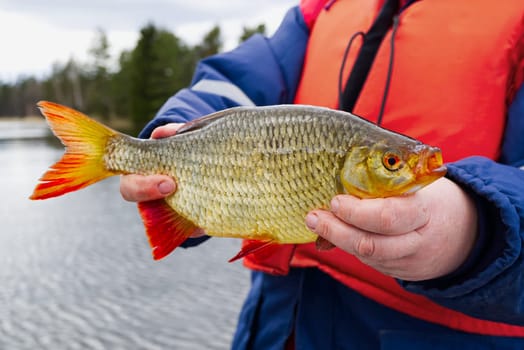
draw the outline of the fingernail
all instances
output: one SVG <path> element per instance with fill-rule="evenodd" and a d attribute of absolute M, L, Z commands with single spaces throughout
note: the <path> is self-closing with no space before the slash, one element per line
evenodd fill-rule
<path fill-rule="evenodd" d="M 314 230 L 316 227 L 318 223 L 318 217 L 316 214 L 308 213 L 305 219 L 306 224 L 309 229 Z"/>
<path fill-rule="evenodd" d="M 333 198 L 330 204 L 330 207 L 332 212 L 337 212 L 339 208 L 339 202 L 338 198 L 334 198 L 334 200 Z"/>
<path fill-rule="evenodd" d="M 161 194 L 166 195 L 172 193 L 175 189 L 175 187 L 173 183 L 169 181 L 163 181 L 158 185 L 158 189 Z"/>

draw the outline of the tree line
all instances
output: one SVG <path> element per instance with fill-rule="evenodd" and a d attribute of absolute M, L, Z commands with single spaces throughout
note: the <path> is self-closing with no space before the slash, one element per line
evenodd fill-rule
<path fill-rule="evenodd" d="M 120 53 L 116 67 L 111 67 L 111 58 L 109 52 L 110 44 L 104 31 L 100 29 L 95 33 L 95 39 L 89 51 L 87 63 L 80 63 L 73 59 L 65 63 L 55 63 L 48 77 L 39 79 L 32 76 L 22 77 L 12 83 L 0 82 L 0 116 L 25 116 L 38 114 L 34 103 L 42 99 L 58 102 L 77 109 L 108 122 L 126 121 L 124 128 L 129 132 L 137 132 L 150 120 L 167 98 L 190 83 L 196 63 L 203 58 L 221 51 L 223 44 L 220 27 L 215 25 L 198 44 L 191 46 L 171 32 L 150 23 L 141 28 L 139 36 L 134 48 Z M 264 24 L 253 27 L 244 27 L 238 42 L 244 41 L 256 32 L 266 34 Z"/>

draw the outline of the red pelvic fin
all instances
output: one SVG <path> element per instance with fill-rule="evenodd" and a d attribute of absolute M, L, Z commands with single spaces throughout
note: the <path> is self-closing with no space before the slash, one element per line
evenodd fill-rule
<path fill-rule="evenodd" d="M 319 236 L 316 241 L 315 243 L 316 247 L 317 250 L 322 251 L 326 251 L 335 248 L 335 245 L 327 240 Z"/>
<path fill-rule="evenodd" d="M 153 259 L 158 260 L 168 255 L 177 247 L 181 244 L 199 228 L 190 221 L 183 217 L 171 208 L 163 198 L 158 200 L 150 201 L 138 203 L 139 211 L 146 228 L 146 232 L 152 251 Z"/>
<path fill-rule="evenodd" d="M 273 241 L 249 240 L 244 240 L 240 252 L 229 260 L 229 262 L 233 262 L 242 258 L 248 255 L 256 253 L 257 257 L 261 259 L 266 258 L 275 253 L 280 246 L 281 245 Z"/>

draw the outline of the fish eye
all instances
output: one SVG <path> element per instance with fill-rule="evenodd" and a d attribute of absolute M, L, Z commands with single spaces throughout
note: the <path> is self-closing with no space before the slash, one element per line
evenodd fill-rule
<path fill-rule="evenodd" d="M 396 171 L 400 169 L 402 167 L 403 163 L 401 159 L 397 154 L 390 152 L 386 152 L 383 157 L 383 164 L 385 168 L 391 171 Z"/>

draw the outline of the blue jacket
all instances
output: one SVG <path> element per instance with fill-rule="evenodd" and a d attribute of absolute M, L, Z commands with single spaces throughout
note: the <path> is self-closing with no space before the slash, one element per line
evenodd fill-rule
<path fill-rule="evenodd" d="M 241 313 L 233 345 L 234 349 L 282 349 L 290 334 L 294 331 L 297 349 L 452 349 L 524 349 L 524 338 L 496 337 L 463 333 L 413 318 L 390 309 L 360 295 L 316 269 L 292 269 L 288 276 L 272 276 L 257 272 L 252 273 L 252 287 Z M 445 306 L 478 318 L 524 326 L 524 172 L 520 167 L 524 167 L 524 85 L 517 93 L 509 109 L 505 135 L 499 162 L 480 157 L 472 157 L 448 164 L 449 171 L 447 176 L 468 191 L 476 201 L 479 212 L 479 238 L 473 251 L 464 264 L 455 272 L 435 280 L 419 282 L 398 281 L 407 290 L 424 295 Z M 168 100 L 140 135 L 146 138 L 156 126 L 171 122 L 185 122 L 212 112 L 241 104 L 263 105 L 292 103 L 299 80 L 309 33 L 300 11 L 297 6 L 289 11 L 277 32 L 270 39 L 257 35 L 232 51 L 210 57 L 199 63 L 190 88 L 182 90 Z M 185 246 L 196 245 L 206 239 L 194 239 Z"/>

